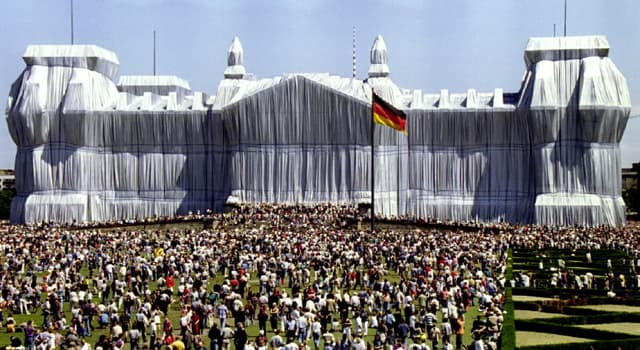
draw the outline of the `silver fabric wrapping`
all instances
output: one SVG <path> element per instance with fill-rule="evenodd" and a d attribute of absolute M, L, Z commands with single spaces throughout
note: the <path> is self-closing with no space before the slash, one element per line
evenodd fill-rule
<path fill-rule="evenodd" d="M 371 78 L 368 83 L 324 74 L 298 74 L 262 80 L 224 79 L 214 97 L 191 92 L 186 81 L 169 77 L 160 79 L 125 77 L 117 87 L 113 80 L 118 59 L 107 53 L 99 65 L 77 64 L 81 58 L 59 59 L 67 50 L 28 49 L 27 67 L 11 88 L 7 117 L 10 133 L 18 148 L 15 164 L 17 195 L 12 204 L 12 222 L 53 221 L 57 222 L 127 220 L 151 216 L 183 214 L 193 210 L 220 209 L 228 202 L 318 203 L 335 202 L 355 204 L 370 201 L 371 129 L 370 88 L 407 112 L 408 136 L 387 128 L 375 127 L 375 206 L 377 214 L 449 220 L 481 220 L 564 225 L 624 225 L 625 219 L 620 187 L 620 141 L 629 115 L 630 103 L 625 79 L 607 56 L 600 37 L 591 41 L 581 38 L 573 46 L 533 40 L 525 54 L 527 69 L 520 92 L 503 96 L 501 90 L 482 95 L 470 90 L 465 94 L 425 94 L 400 89 L 387 77 Z M 147 85 L 154 81 L 164 82 L 162 88 Z M 93 49 L 89 54 L 98 56 L 102 51 Z"/>

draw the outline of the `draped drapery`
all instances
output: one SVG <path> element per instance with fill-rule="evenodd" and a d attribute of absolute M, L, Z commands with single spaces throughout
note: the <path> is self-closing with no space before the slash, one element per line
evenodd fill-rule
<path fill-rule="evenodd" d="M 7 116 L 10 133 L 18 148 L 15 164 L 17 195 L 12 204 L 11 220 L 15 222 L 55 221 L 59 222 L 124 220 L 210 209 L 220 210 L 228 202 L 324 203 L 329 202 L 356 204 L 371 201 L 370 88 L 406 111 L 408 136 L 380 126 L 375 130 L 375 206 L 377 214 L 451 220 L 479 220 L 568 225 L 624 225 L 624 206 L 620 191 L 620 142 L 631 107 L 625 80 L 613 63 L 598 50 L 561 58 L 532 52 L 527 58 L 528 66 L 520 93 L 510 95 L 477 93 L 428 95 L 401 90 L 387 78 L 375 78 L 365 82 L 322 74 L 298 74 L 263 80 L 224 79 L 215 97 L 191 92 L 183 79 L 121 78 L 121 86 L 113 84 L 113 65 L 103 62 L 93 66 L 80 60 L 32 60 L 12 87 Z M 148 88 L 150 83 L 166 85 Z"/>

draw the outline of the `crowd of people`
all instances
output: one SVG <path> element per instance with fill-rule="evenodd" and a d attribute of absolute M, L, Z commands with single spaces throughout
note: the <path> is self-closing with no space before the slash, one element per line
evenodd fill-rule
<path fill-rule="evenodd" d="M 556 229 L 544 227 L 473 224 L 449 230 L 432 228 L 380 227 L 373 234 L 350 223 L 364 219 L 357 208 L 339 205 L 293 206 L 262 204 L 239 206 L 227 213 L 204 215 L 217 225 L 207 229 L 182 228 L 133 230 L 120 228 L 74 227 L 47 224 L 11 226 L 0 237 L 2 271 L 0 277 L 0 320 L 9 332 L 17 332 L 7 347 L 47 350 L 56 348 L 101 349 L 145 349 L 204 350 L 206 345 L 212 350 L 272 350 L 461 349 L 466 345 L 476 349 L 497 349 L 501 333 L 508 252 L 510 247 L 612 248 L 638 255 L 638 228 L 578 228 Z M 27 324 L 16 325 L 14 314 L 31 314 Z M 89 343 L 92 332 L 100 333 L 99 340 Z M 465 316 L 472 308 L 477 316 L 471 321 Z M 463 345 L 464 335 L 471 335 L 472 343 Z"/>

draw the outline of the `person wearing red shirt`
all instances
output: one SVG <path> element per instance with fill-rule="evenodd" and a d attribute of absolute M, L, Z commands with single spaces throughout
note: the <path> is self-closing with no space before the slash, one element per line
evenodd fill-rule
<path fill-rule="evenodd" d="M 193 334 L 198 335 L 200 334 L 200 318 L 197 313 L 198 312 L 193 312 L 191 317 L 192 329 Z"/>
<path fill-rule="evenodd" d="M 167 288 L 172 289 L 173 289 L 174 285 L 175 285 L 175 281 L 172 275 L 168 275 L 166 278 L 166 284 Z"/>

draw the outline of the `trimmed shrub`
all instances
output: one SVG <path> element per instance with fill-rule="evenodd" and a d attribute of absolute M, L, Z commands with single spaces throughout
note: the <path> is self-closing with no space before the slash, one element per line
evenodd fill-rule
<path fill-rule="evenodd" d="M 572 317 L 570 318 L 563 318 L 547 319 L 543 320 L 539 319 L 535 320 L 516 320 L 515 324 L 517 329 L 523 331 L 527 331 L 558 334 L 575 337 L 597 340 L 637 338 L 638 336 L 622 333 L 577 327 L 573 326 L 575 324 L 590 324 L 609 323 L 607 322 L 587 322 L 581 323 Z M 564 321 L 564 324 L 560 323 Z M 626 321 L 630 322 L 634 321 Z"/>
<path fill-rule="evenodd" d="M 636 338 L 632 339 L 612 340 L 593 342 L 560 344 L 519 347 L 520 350 L 613 350 L 617 349 L 628 350 L 636 350 L 640 349 L 640 338 Z"/>
<path fill-rule="evenodd" d="M 515 349 L 516 332 L 515 319 L 515 311 L 513 303 L 512 298 L 511 288 L 506 288 L 505 293 L 505 299 L 504 310 L 506 313 L 504 316 L 503 324 L 501 334 L 500 349 Z"/>

